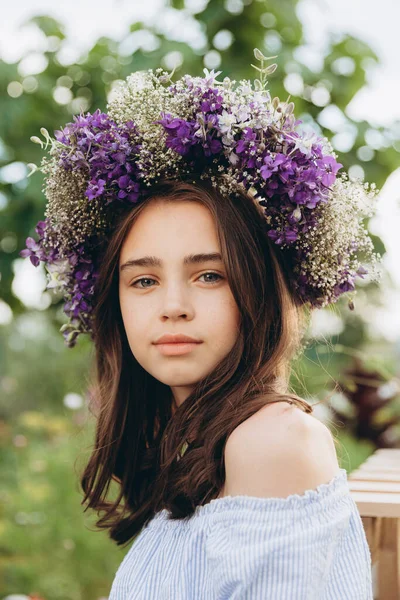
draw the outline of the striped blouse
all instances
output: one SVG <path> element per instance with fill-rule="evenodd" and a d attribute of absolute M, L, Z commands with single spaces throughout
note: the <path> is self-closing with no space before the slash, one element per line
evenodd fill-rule
<path fill-rule="evenodd" d="M 166 508 L 160 511 L 143 527 L 124 557 L 115 575 L 108 600 L 361 600 L 373 600 L 371 562 L 371 556 L 360 514 L 350 492 L 346 470 L 342 468 L 331 481 L 306 491 L 302 495 L 294 494 L 285 498 L 244 496 L 225 496 L 196 507 L 195 512 L 188 520 L 170 521 Z"/>

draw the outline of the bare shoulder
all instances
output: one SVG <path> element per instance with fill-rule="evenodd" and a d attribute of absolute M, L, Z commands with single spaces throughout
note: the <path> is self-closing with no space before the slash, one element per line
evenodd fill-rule
<path fill-rule="evenodd" d="M 306 413 L 299 407 L 282 402 L 266 406 L 238 426 L 228 438 L 225 448 L 225 482 L 223 495 L 245 495 L 261 497 L 285 497 L 295 493 L 300 494 L 309 489 L 314 489 L 320 484 L 329 482 L 340 471 L 334 442 L 330 429 L 310 413 Z"/>

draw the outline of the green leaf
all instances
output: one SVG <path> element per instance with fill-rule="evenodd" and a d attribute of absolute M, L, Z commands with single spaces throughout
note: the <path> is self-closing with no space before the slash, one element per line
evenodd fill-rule
<path fill-rule="evenodd" d="M 141 22 L 136 22 L 132 24 L 131 24 L 129 29 L 131 33 L 138 31 L 142 29 L 145 29 L 145 25 Z"/>
<path fill-rule="evenodd" d="M 184 0 L 168 0 L 167 3 L 168 4 L 174 8 L 178 10 L 181 10 L 185 8 L 185 4 Z"/>
<path fill-rule="evenodd" d="M 257 60 L 262 61 L 266 60 L 266 58 L 258 48 L 254 48 L 254 56 Z"/>
<path fill-rule="evenodd" d="M 255 48 L 254 51 L 254 55 L 257 60 L 261 61 L 265 61 L 277 58 L 277 55 L 275 56 L 268 57 L 264 56 L 262 52 L 257 48 Z"/>

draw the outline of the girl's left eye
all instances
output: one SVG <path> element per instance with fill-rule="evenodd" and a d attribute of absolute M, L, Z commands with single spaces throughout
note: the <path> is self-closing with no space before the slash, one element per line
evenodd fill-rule
<path fill-rule="evenodd" d="M 215 281 L 209 281 L 209 283 L 216 283 L 220 280 L 224 278 L 223 277 L 217 273 L 212 272 L 208 272 L 208 273 L 203 274 L 199 277 L 202 277 L 208 275 L 213 275 L 219 277 L 217 278 L 220 278 Z"/>
<path fill-rule="evenodd" d="M 201 275 L 200 277 L 203 277 L 208 275 L 212 275 L 217 277 L 219 279 L 212 281 L 208 281 L 211 285 L 214 284 L 218 283 L 219 280 L 223 279 L 223 277 L 217 273 L 212 272 L 208 272 Z M 131 287 L 136 287 L 136 284 L 143 281 L 154 281 L 154 279 L 150 278 L 142 278 L 138 280 L 137 280 L 131 284 Z M 152 286 L 140 286 L 139 285 L 140 289 L 145 289 Z"/>

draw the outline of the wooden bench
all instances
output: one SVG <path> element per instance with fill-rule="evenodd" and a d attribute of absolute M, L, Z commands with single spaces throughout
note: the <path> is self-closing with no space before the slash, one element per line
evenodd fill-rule
<path fill-rule="evenodd" d="M 349 486 L 360 513 L 371 553 L 373 569 L 376 573 L 377 595 L 373 595 L 375 600 L 400 600 L 400 449 L 378 449 L 361 465 L 348 475 Z"/>

